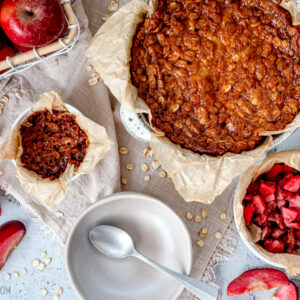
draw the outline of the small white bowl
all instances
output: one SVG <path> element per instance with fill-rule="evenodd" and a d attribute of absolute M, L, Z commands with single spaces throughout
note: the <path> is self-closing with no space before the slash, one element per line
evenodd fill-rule
<path fill-rule="evenodd" d="M 186 275 L 190 274 L 192 266 L 192 244 L 189 232 L 183 220 L 179 218 L 175 212 L 162 202 L 157 199 L 147 195 L 133 192 L 124 192 L 111 195 L 97 201 L 86 210 L 76 221 L 68 236 L 65 252 L 65 265 L 71 284 L 79 299 L 92 300 L 98 299 L 105 300 L 176 300 L 185 288 L 161 272 L 132 257 L 124 259 L 115 259 L 109 258 L 100 253 L 90 242 L 88 238 L 89 231 L 95 226 L 103 224 L 116 226 L 128 232 L 133 239 L 138 251 L 161 264 L 173 270 Z"/>
<path fill-rule="evenodd" d="M 14 122 L 12 126 L 12 130 L 14 130 L 18 125 L 23 123 L 26 116 L 30 110 L 32 108 L 28 108 L 19 115 L 19 116 Z M 70 113 L 78 114 L 82 113 L 80 111 L 71 105 L 69 104 L 65 104 L 65 105 Z M 77 179 L 81 174 L 77 174 L 73 176 L 71 181 L 73 181 Z M 15 160 L 12 160 L 12 161 L 16 166 Z"/>
<path fill-rule="evenodd" d="M 263 255 L 259 252 L 258 251 L 255 246 L 255 243 L 251 241 L 251 242 L 248 240 L 247 239 L 243 233 L 241 232 L 237 221 L 235 207 L 236 207 L 235 202 L 236 204 L 236 198 L 234 198 L 234 207 L 233 205 L 234 218 L 237 229 L 242 240 L 250 251 L 257 257 L 266 263 L 267 263 L 276 267 L 283 268 L 284 268 L 284 266 L 278 263 L 274 262 L 268 258 Z"/>

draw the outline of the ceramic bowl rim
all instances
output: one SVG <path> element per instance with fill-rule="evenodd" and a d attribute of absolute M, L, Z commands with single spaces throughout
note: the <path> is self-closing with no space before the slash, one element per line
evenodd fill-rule
<path fill-rule="evenodd" d="M 188 241 L 189 255 L 189 261 L 187 267 L 188 271 L 186 275 L 190 275 L 192 269 L 193 263 L 193 252 L 192 241 L 190 233 L 186 225 L 180 217 L 176 214 L 174 210 L 170 208 L 167 204 L 156 198 L 146 194 L 135 192 L 120 192 L 111 194 L 100 199 L 89 207 L 77 218 L 70 231 L 67 238 L 65 246 L 65 257 L 64 261 L 66 268 L 69 280 L 73 289 L 80 298 L 85 299 L 81 292 L 79 288 L 77 288 L 75 281 L 73 278 L 71 270 L 70 261 L 71 254 L 70 253 L 70 245 L 72 237 L 83 219 L 93 210 L 106 204 L 115 201 L 119 200 L 124 197 L 133 196 L 138 196 L 143 197 L 152 202 L 160 205 L 169 210 L 172 215 L 177 219 L 182 226 L 186 237 Z M 178 290 L 178 292 L 174 295 L 173 300 L 176 300 L 184 290 L 184 288 L 182 285 Z"/>

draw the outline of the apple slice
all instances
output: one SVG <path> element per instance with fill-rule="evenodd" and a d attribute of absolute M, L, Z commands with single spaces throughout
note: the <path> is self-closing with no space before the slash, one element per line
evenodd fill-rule
<path fill-rule="evenodd" d="M 265 268 L 263 269 L 255 269 L 247 271 L 243 273 L 229 284 L 227 288 L 227 292 L 228 296 L 234 296 L 243 294 L 248 293 L 252 291 L 265 290 L 283 286 L 288 284 L 289 280 L 287 276 L 282 272 L 275 269 Z"/>
<path fill-rule="evenodd" d="M 259 188 L 259 191 L 260 193 L 264 198 L 275 194 L 276 186 L 276 182 L 268 181 L 261 181 Z"/>
<path fill-rule="evenodd" d="M 258 214 L 263 214 L 267 207 L 263 199 L 260 195 L 255 195 L 252 201 L 252 202 L 255 208 L 255 212 Z"/>
<path fill-rule="evenodd" d="M 284 184 L 283 188 L 288 191 L 291 192 L 297 192 L 299 190 L 300 186 L 300 175 L 297 175 L 291 178 Z"/>
<path fill-rule="evenodd" d="M 297 300 L 298 298 L 298 294 L 297 289 L 293 283 L 291 282 L 290 282 L 286 285 L 284 285 L 277 289 L 273 295 L 271 299 L 272 300 Z"/>
<path fill-rule="evenodd" d="M 285 245 L 283 241 L 274 239 L 266 238 L 263 243 L 264 243 L 264 246 L 267 251 L 273 253 L 283 253 L 284 251 L 284 247 Z"/>
<path fill-rule="evenodd" d="M 269 180 L 275 180 L 278 175 L 283 171 L 283 165 L 279 164 L 275 164 L 270 171 L 266 174 L 266 178 Z"/>
<path fill-rule="evenodd" d="M 280 209 L 285 225 L 287 226 L 292 222 L 297 220 L 298 215 L 298 211 L 294 209 L 283 207 L 281 207 L 281 211 Z"/>
<path fill-rule="evenodd" d="M 300 195 L 296 194 L 298 195 L 293 195 L 293 196 L 289 201 L 289 207 L 294 208 L 300 208 Z"/>
<path fill-rule="evenodd" d="M 0 271 L 3 266 L 7 260 L 11 252 L 20 242 L 25 234 L 26 230 L 24 225 L 22 222 L 14 220 L 15 221 L 10 221 L 0 226 Z"/>
<path fill-rule="evenodd" d="M 248 226 L 252 223 L 251 222 L 255 209 L 255 207 L 251 204 L 247 205 L 244 209 L 244 217 L 246 226 Z"/>

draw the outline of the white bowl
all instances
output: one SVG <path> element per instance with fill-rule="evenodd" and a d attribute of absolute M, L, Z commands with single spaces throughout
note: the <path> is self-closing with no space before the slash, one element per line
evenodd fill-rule
<path fill-rule="evenodd" d="M 32 108 L 28 108 L 19 115 L 19 116 L 14 122 L 12 126 L 12 130 L 13 130 L 20 124 L 22 124 L 26 116 L 30 110 Z M 70 113 L 78 114 L 82 113 L 80 111 L 71 105 L 69 104 L 65 104 L 65 105 Z M 77 179 L 81 174 L 77 174 L 73 176 L 71 181 L 73 181 Z M 12 161 L 16 166 L 15 160 L 12 160 Z"/>
<path fill-rule="evenodd" d="M 189 275 L 192 267 L 192 246 L 190 234 L 186 226 L 173 210 L 157 199 L 143 194 L 131 192 L 125 192 L 110 195 L 98 201 L 87 209 L 76 221 L 68 236 L 65 253 L 65 263 L 71 284 L 80 299 L 91 300 L 99 299 L 104 300 L 176 300 L 183 291 L 183 287 L 168 276 L 133 257 L 122 259 L 114 259 L 106 257 L 95 248 L 88 239 L 88 233 L 94 226 L 103 224 L 116 226 L 128 232 L 131 236 L 138 251 L 161 264 L 178 272 Z"/>

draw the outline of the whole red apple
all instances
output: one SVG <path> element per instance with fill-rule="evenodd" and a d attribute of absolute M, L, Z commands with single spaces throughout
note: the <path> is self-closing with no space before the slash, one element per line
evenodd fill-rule
<path fill-rule="evenodd" d="M 1 7 L 0 18 L 1 25 L 8 38 L 16 45 L 29 48 L 47 45 L 57 39 L 61 34 L 65 26 L 65 21 L 64 12 L 58 0 L 4 0 Z"/>

